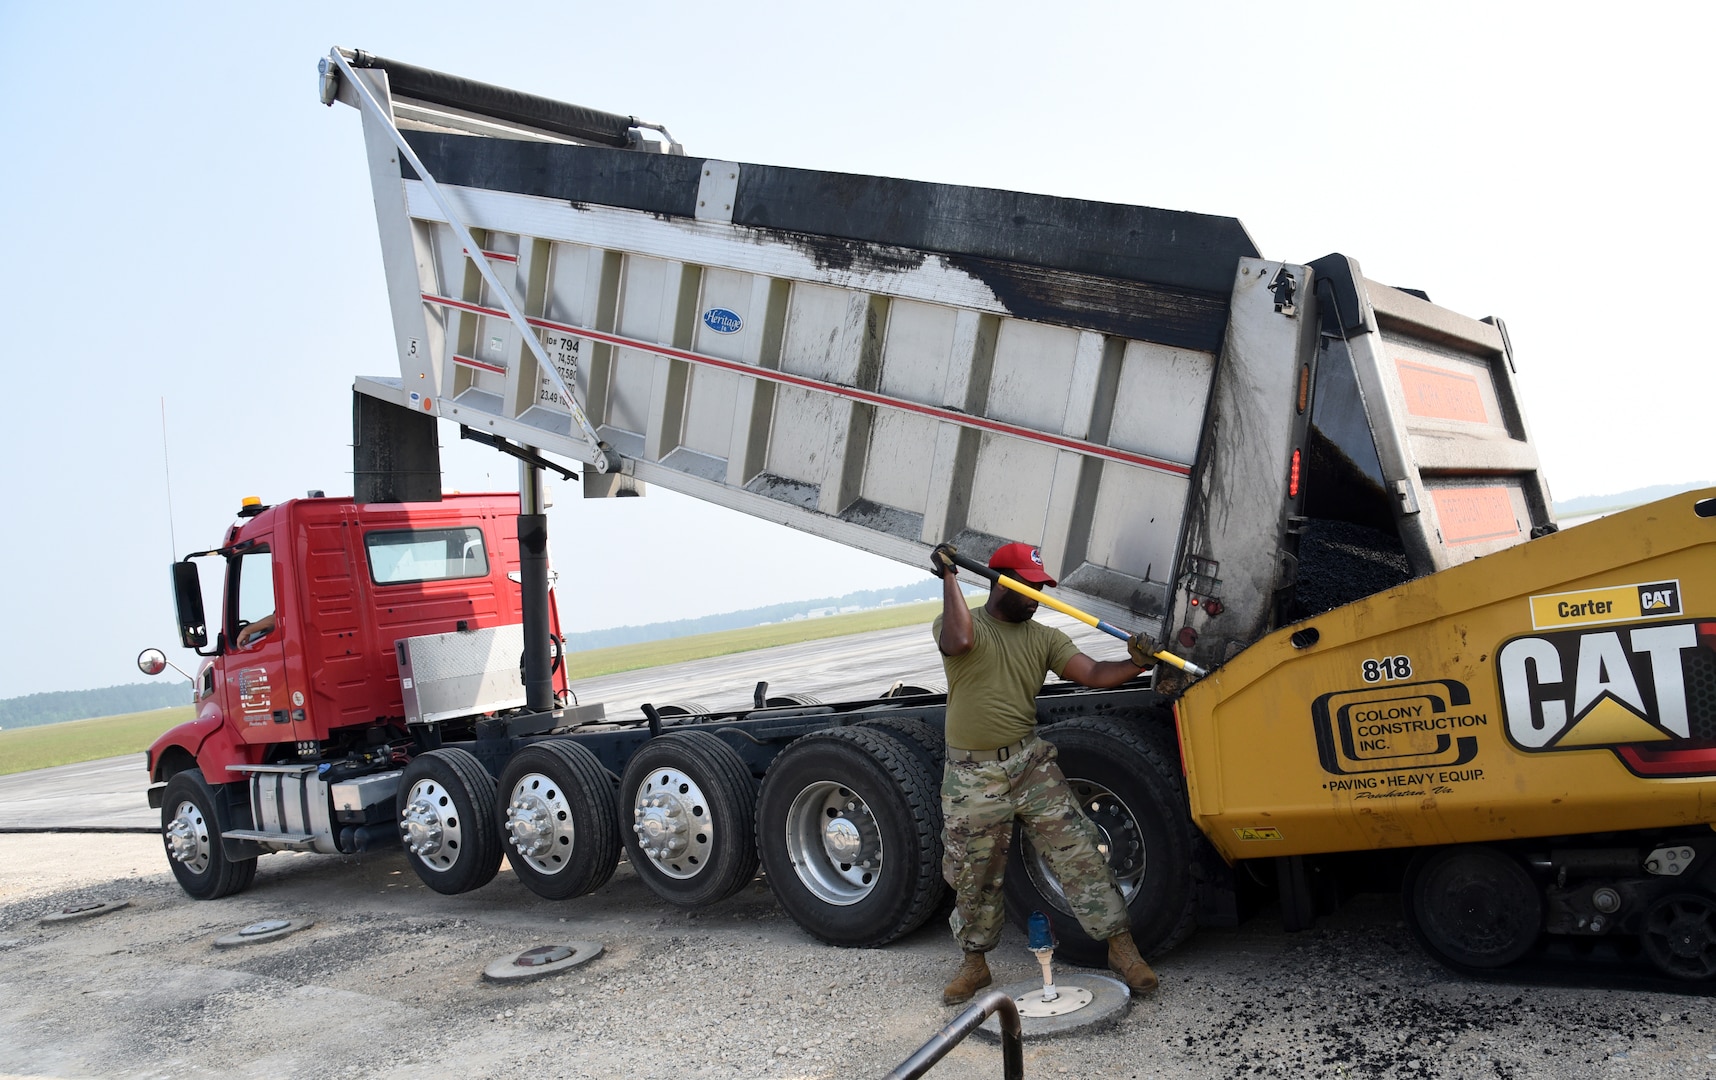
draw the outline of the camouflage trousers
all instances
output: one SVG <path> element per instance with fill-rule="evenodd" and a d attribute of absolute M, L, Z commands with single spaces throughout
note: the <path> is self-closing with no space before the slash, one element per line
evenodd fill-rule
<path fill-rule="evenodd" d="M 1100 832 L 1081 812 L 1056 761 L 1054 745 L 1033 736 L 1022 751 L 1001 762 L 946 761 L 941 792 L 944 827 L 943 876 L 955 892 L 956 903 L 949 924 L 963 950 L 987 952 L 996 945 L 1004 919 L 1002 886 L 1016 821 L 1034 850 L 1043 855 L 1066 897 L 1068 905 L 1086 932 L 1100 941 L 1130 928 L 1125 904 L 1107 861 L 1098 848 Z"/>

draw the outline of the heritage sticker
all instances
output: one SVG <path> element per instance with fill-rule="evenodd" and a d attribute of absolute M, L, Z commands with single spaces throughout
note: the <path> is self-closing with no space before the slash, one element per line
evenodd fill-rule
<path fill-rule="evenodd" d="M 1536 595 L 1529 597 L 1533 628 L 1539 630 L 1619 623 L 1675 616 L 1682 612 L 1680 581 L 1676 580 L 1637 583 L 1563 593 Z"/>

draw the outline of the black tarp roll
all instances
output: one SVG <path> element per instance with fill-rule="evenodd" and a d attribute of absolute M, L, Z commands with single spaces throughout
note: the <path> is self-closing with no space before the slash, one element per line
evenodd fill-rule
<path fill-rule="evenodd" d="M 603 145 L 625 148 L 633 144 L 629 131 L 635 119 L 562 102 L 424 68 L 355 50 L 346 57 L 355 68 L 381 69 L 387 73 L 392 92 L 399 96 L 444 106 Z"/>

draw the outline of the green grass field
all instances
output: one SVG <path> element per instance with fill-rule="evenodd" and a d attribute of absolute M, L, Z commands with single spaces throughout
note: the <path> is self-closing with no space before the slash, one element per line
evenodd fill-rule
<path fill-rule="evenodd" d="M 146 749 L 161 733 L 194 717 L 192 705 L 0 731 L 0 775 L 140 752 Z"/>
<path fill-rule="evenodd" d="M 568 654 L 573 679 L 579 679 L 808 641 L 913 625 L 928 625 L 939 611 L 939 600 L 820 618 Z M 0 731 L 0 775 L 139 752 L 147 748 L 162 732 L 193 717 L 192 706 Z"/>

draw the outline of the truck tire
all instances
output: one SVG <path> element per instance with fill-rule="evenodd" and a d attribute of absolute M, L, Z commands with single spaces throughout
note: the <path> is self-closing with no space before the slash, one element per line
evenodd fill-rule
<path fill-rule="evenodd" d="M 498 870 L 501 856 L 499 837 L 493 819 L 496 796 L 495 781 L 469 752 L 449 746 L 422 754 L 407 764 L 400 782 L 397 807 L 400 830 L 409 863 L 424 883 L 437 892 L 452 895 L 474 890 L 491 881 Z"/>
<path fill-rule="evenodd" d="M 886 732 L 919 754 L 920 759 L 937 783 L 937 797 L 939 801 L 939 782 L 944 769 L 946 745 L 944 731 L 923 720 L 912 717 L 883 716 L 864 720 L 853 726 L 876 729 Z"/>
<path fill-rule="evenodd" d="M 754 836 L 757 783 L 735 749 L 706 731 L 683 730 L 667 733 L 644 744 L 629 760 L 620 787 L 619 834 L 634 871 L 660 897 L 683 908 L 704 906 L 731 897 L 756 875 L 758 863 Z"/>
<path fill-rule="evenodd" d="M 216 812 L 217 796 L 199 769 L 193 768 L 174 774 L 167 782 L 161 803 L 163 840 L 172 872 L 184 891 L 197 900 L 212 900 L 239 892 L 251 885 L 256 868 L 256 858 L 237 860 L 227 858 L 223 851 L 222 834 Z"/>
<path fill-rule="evenodd" d="M 799 738 L 776 757 L 763 779 L 757 806 L 757 847 L 772 890 L 787 913 L 812 936 L 836 946 L 876 948 L 916 929 L 932 913 L 942 892 L 939 786 L 911 749 L 881 731 L 856 726 L 819 731 Z"/>
<path fill-rule="evenodd" d="M 499 781 L 494 820 L 506 858 L 519 880 L 540 897 L 558 900 L 584 895 L 606 884 L 616 867 L 619 851 L 613 778 L 589 749 L 571 741 L 553 740 L 528 745 L 509 759 Z"/>
<path fill-rule="evenodd" d="M 1056 746 L 1059 765 L 1085 812 L 1102 834 L 1130 916 L 1135 944 L 1145 957 L 1160 955 L 1187 937 L 1195 927 L 1196 890 L 1192 876 L 1196 834 L 1189 813 L 1177 761 L 1165 754 L 1162 741 L 1126 722 L 1081 716 L 1044 727 L 1039 734 Z M 1017 833 L 1003 887 L 1009 920 L 1024 930 L 1034 909 L 1050 913 L 1059 941 L 1056 954 L 1075 964 L 1098 967 L 1106 964 L 1106 944 L 1091 937 L 1073 917 L 1058 884 L 1043 861 Z"/>

